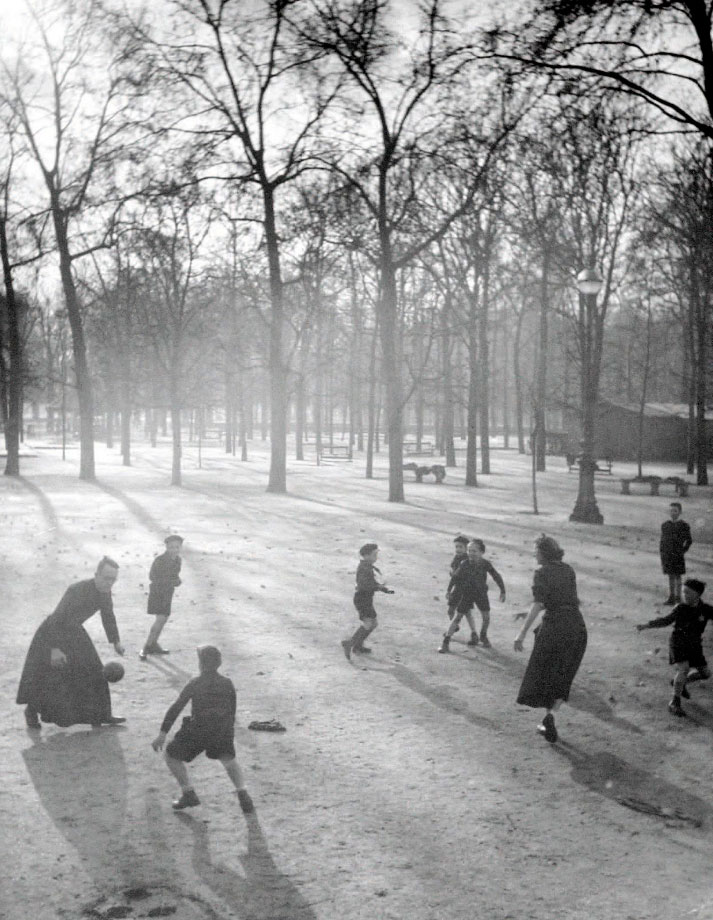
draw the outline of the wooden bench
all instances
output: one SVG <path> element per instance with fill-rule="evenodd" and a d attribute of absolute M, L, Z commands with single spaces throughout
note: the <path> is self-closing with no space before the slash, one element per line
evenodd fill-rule
<path fill-rule="evenodd" d="M 664 478 L 656 476 L 645 476 L 643 477 L 634 477 L 620 480 L 621 486 L 621 494 L 627 495 L 631 494 L 630 489 L 631 484 L 648 484 L 650 487 L 650 495 L 654 496 L 658 496 L 661 485 L 674 485 L 675 494 L 681 497 L 687 497 L 690 483 L 678 477 L 668 477 Z"/>
<path fill-rule="evenodd" d="M 433 441 L 421 441 L 420 450 L 415 440 L 405 440 L 403 443 L 403 448 L 406 455 L 418 455 L 431 456 L 434 454 L 435 448 Z"/>
<path fill-rule="evenodd" d="M 319 450 L 320 459 L 333 459 L 350 460 L 350 449 L 349 445 L 322 445 Z"/>
<path fill-rule="evenodd" d="M 596 474 L 612 475 L 612 470 L 613 462 L 611 458 L 605 458 L 595 461 L 594 472 Z M 565 458 L 568 466 L 568 473 L 575 469 L 579 469 L 581 459 L 581 455 L 566 454 Z"/>
<path fill-rule="evenodd" d="M 444 466 L 439 464 L 428 466 L 420 466 L 414 462 L 403 464 L 403 471 L 414 471 L 417 483 L 422 483 L 425 475 L 433 475 L 437 484 L 441 484 L 446 476 L 446 470 Z"/>

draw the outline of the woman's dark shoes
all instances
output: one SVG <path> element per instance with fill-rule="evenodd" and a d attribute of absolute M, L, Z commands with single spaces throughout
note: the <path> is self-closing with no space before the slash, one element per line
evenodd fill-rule
<path fill-rule="evenodd" d="M 558 734 L 555 726 L 554 717 L 551 713 L 545 715 L 541 724 L 537 726 L 537 731 L 550 743 L 555 743 L 558 739 Z"/>

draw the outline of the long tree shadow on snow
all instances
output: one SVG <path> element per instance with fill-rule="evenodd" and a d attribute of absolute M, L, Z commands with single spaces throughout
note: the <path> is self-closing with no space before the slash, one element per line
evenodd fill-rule
<path fill-rule="evenodd" d="M 23 485 L 25 489 L 34 495 L 37 499 L 41 509 L 43 517 L 47 526 L 46 533 L 53 532 L 54 535 L 69 544 L 76 545 L 76 541 L 72 535 L 64 528 L 60 524 L 58 516 L 52 503 L 44 491 L 35 483 L 22 476 L 18 476 L 15 480 Z"/>
<path fill-rule="evenodd" d="M 165 535 L 165 527 L 160 524 L 139 502 L 129 497 L 123 492 L 117 488 L 100 481 L 96 480 L 93 484 L 100 489 L 121 503 L 150 531 L 160 536 Z"/>
<path fill-rule="evenodd" d="M 283 917 L 292 920 L 317 920 L 315 912 L 294 883 L 278 869 L 270 852 L 257 816 L 253 814 L 245 816 L 248 831 L 247 852 L 223 855 L 217 861 L 211 856 L 209 830 L 204 822 L 182 812 L 175 817 L 190 830 L 193 837 L 192 860 L 197 875 L 217 896 L 247 920 L 272 920 Z"/>
<path fill-rule="evenodd" d="M 713 815 L 713 803 L 692 794 L 646 770 L 633 765 L 608 751 L 591 752 L 582 750 L 567 742 L 560 741 L 552 748 L 572 764 L 571 776 L 575 782 L 602 796 L 634 810 L 655 816 L 674 823 L 684 823 L 690 826 L 711 827 Z"/>
<path fill-rule="evenodd" d="M 493 720 L 472 711 L 467 704 L 453 696 L 448 688 L 430 685 L 417 674 L 400 664 L 395 664 L 386 672 L 392 674 L 398 682 L 408 689 L 420 695 L 439 708 L 451 714 L 458 715 L 470 723 L 479 727 L 494 730 L 499 730 L 503 727 Z"/>

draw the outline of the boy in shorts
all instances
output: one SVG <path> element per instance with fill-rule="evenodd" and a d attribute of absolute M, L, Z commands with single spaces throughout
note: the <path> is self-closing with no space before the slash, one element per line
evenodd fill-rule
<path fill-rule="evenodd" d="M 465 616 L 471 628 L 471 637 L 467 644 L 472 647 L 480 644 L 486 648 L 492 648 L 487 633 L 490 621 L 490 605 L 488 597 L 487 576 L 490 575 L 500 590 L 500 601 L 504 602 L 506 597 L 505 586 L 502 578 L 490 561 L 484 558 L 485 544 L 480 538 L 468 542 L 466 558 L 452 576 L 448 592 L 455 605 L 455 613 L 438 649 L 439 653 L 448 653 L 451 637 L 458 627 L 461 618 Z M 472 614 L 473 606 L 477 607 L 483 619 L 479 637 Z"/>
<path fill-rule="evenodd" d="M 705 588 L 705 583 L 696 579 L 689 579 L 684 582 L 683 593 L 683 602 L 676 605 L 669 614 L 636 626 L 637 631 L 674 625 L 669 641 L 669 662 L 674 667 L 673 688 L 673 696 L 668 706 L 669 712 L 678 717 L 686 716 L 681 704 L 681 697 L 690 698 L 685 684 L 696 681 L 709 679 L 711 673 L 702 649 L 702 635 L 708 621 L 713 619 L 713 607 L 701 601 L 701 597 Z"/>
<path fill-rule="evenodd" d="M 236 707 L 235 689 L 231 680 L 218 672 L 222 659 L 220 650 L 213 646 L 207 645 L 197 648 L 200 675 L 190 681 L 167 711 L 158 734 L 152 743 L 154 751 L 162 750 L 168 732 L 188 702 L 192 701 L 192 715 L 183 719 L 182 726 L 166 747 L 165 758 L 168 768 L 179 783 L 183 794 L 172 803 L 175 811 L 201 804 L 188 775 L 186 764 L 205 751 L 207 758 L 220 760 L 238 793 L 239 803 L 244 813 L 251 813 L 255 808 L 245 787 L 242 773 L 237 762 L 233 738 Z"/>
<path fill-rule="evenodd" d="M 371 652 L 370 648 L 364 646 L 364 641 L 367 637 L 377 626 L 377 616 L 373 604 L 374 594 L 378 591 L 392 595 L 394 591 L 377 581 L 375 573 L 381 574 L 375 565 L 379 553 L 378 545 L 374 543 L 367 543 L 361 547 L 359 551 L 361 559 L 357 568 L 356 577 L 356 588 L 353 601 L 358 613 L 361 623 L 359 627 L 350 639 L 343 640 L 341 644 L 346 658 L 350 661 L 352 653 L 362 654 Z"/>
<path fill-rule="evenodd" d="M 155 618 L 143 647 L 138 656 L 143 662 L 149 654 L 167 655 L 168 651 L 159 645 L 158 639 L 171 613 L 171 606 L 174 589 L 182 583 L 179 576 L 182 561 L 180 556 L 183 538 L 175 533 L 165 538 L 166 551 L 154 559 L 149 574 L 150 584 L 147 613 Z"/>

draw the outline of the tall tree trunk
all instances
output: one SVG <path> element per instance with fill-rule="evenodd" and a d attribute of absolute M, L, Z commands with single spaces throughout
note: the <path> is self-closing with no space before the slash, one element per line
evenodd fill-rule
<path fill-rule="evenodd" d="M 270 463 L 268 493 L 286 493 L 287 425 L 288 400 L 287 395 L 287 377 L 283 347 L 284 308 L 283 303 L 283 285 L 281 277 L 279 246 L 275 217 L 273 187 L 263 183 L 264 222 L 265 238 L 268 257 L 271 303 L 269 346 L 270 388 Z"/>
<path fill-rule="evenodd" d="M 451 356 L 451 347 L 449 327 L 450 319 L 450 305 L 447 301 L 441 313 L 441 341 L 442 345 L 441 358 L 442 394 L 441 435 L 443 442 L 443 450 L 447 467 L 452 468 L 456 466 L 456 458 L 454 440 L 454 401 Z"/>
<path fill-rule="evenodd" d="M 546 241 L 543 252 L 540 293 L 539 340 L 535 407 L 535 430 L 538 436 L 533 447 L 537 457 L 537 471 L 541 472 L 546 470 L 546 443 L 547 439 L 546 420 L 548 341 L 549 285 L 550 251 L 549 245 Z"/>
<path fill-rule="evenodd" d="M 7 458 L 4 475 L 16 476 L 20 475 L 19 453 L 23 376 L 22 343 L 19 328 L 19 320 L 6 232 L 6 222 L 4 217 L 0 217 L 0 254 L 2 261 L 7 317 L 7 348 L 9 360 L 6 370 L 7 386 L 3 401 L 3 418 Z"/>
<path fill-rule="evenodd" d="M 373 458 L 375 446 L 376 414 L 376 358 L 378 334 L 377 322 L 375 316 L 375 325 L 370 346 L 368 388 L 367 429 L 366 468 L 365 478 L 369 479 L 373 478 Z"/>
<path fill-rule="evenodd" d="M 60 205 L 55 191 L 51 192 L 52 212 L 59 262 L 61 280 L 72 337 L 75 378 L 80 420 L 80 479 L 90 481 L 95 480 L 95 468 L 93 422 L 94 413 L 92 388 L 87 359 L 86 345 L 82 318 L 72 270 L 72 263 L 66 226 L 66 216 Z"/>
<path fill-rule="evenodd" d="M 516 425 L 518 445 L 518 454 L 525 454 L 525 436 L 524 413 L 524 405 L 522 381 L 522 374 L 520 358 L 521 352 L 520 350 L 523 321 L 525 312 L 523 307 L 518 314 L 513 350 L 513 376 L 515 387 L 515 393 L 516 403 L 515 407 L 516 417 Z"/>
<path fill-rule="evenodd" d="M 182 483 L 181 456 L 182 449 L 181 440 L 181 409 L 176 392 L 173 388 L 172 383 L 171 405 L 170 410 L 172 434 L 172 465 L 171 484 L 179 487 Z"/>
<path fill-rule="evenodd" d="M 477 327 L 477 302 L 475 293 L 472 293 L 469 314 L 468 357 L 468 368 L 469 378 L 467 408 L 467 432 L 466 455 L 465 486 L 477 486 L 477 433 L 478 405 L 478 373 L 477 358 L 478 360 L 476 333 Z"/>
<path fill-rule="evenodd" d="M 491 255 L 489 243 L 484 252 L 482 284 L 482 295 L 478 320 L 478 394 L 480 423 L 481 469 L 482 473 L 487 474 L 491 473 L 490 464 L 490 408 L 489 385 L 490 365 L 489 336 L 490 261 Z"/>
<path fill-rule="evenodd" d="M 121 426 L 121 445 L 122 465 L 127 466 L 131 466 L 131 431 L 132 401 L 131 384 L 129 379 L 123 375 L 120 386 Z"/>

